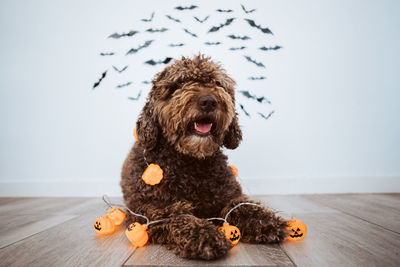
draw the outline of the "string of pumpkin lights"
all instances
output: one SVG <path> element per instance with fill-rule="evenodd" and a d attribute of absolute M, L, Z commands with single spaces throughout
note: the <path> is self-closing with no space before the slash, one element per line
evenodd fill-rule
<path fill-rule="evenodd" d="M 150 220 L 147 216 L 140 214 L 134 212 L 124 205 L 112 203 L 106 195 L 103 195 L 102 199 L 106 205 L 110 208 L 107 213 L 107 214 L 95 220 L 94 225 L 95 231 L 100 235 L 108 235 L 114 233 L 115 229 L 115 226 L 120 225 L 126 220 L 126 211 L 135 216 L 143 218 L 147 221 L 144 225 L 137 222 L 131 223 L 124 232 L 134 247 L 143 247 L 147 242 L 149 238 L 147 230 L 150 225 L 163 222 L 175 218 L 185 216 L 195 216 L 191 214 L 181 214 L 177 216 L 150 221 Z M 228 224 L 228 218 L 232 211 L 244 205 L 249 205 L 261 207 L 263 206 L 258 204 L 247 202 L 241 202 L 229 210 L 226 214 L 224 218 L 218 217 L 207 218 L 207 220 L 221 220 L 225 223 L 219 229 L 231 243 L 233 247 L 238 243 L 241 237 L 240 231 L 236 226 Z M 286 230 L 295 232 L 301 226 L 302 234 L 289 233 L 288 240 L 298 240 L 304 238 L 306 231 L 305 223 L 292 219 L 289 221 L 290 227 Z M 292 236 L 296 234 L 296 237 Z"/>

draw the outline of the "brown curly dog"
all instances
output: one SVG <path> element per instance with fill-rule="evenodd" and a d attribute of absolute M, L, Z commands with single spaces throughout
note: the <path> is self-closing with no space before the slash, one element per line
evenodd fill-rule
<path fill-rule="evenodd" d="M 235 109 L 235 83 L 220 66 L 204 56 L 198 55 L 192 59 L 184 58 L 177 60 L 156 76 L 146 103 L 136 125 L 138 139 L 123 164 L 121 185 L 125 203 L 128 208 L 153 220 L 171 218 L 166 221 L 149 226 L 150 243 L 164 244 L 178 255 L 185 258 L 216 259 L 226 254 L 232 245 L 218 229 L 222 221 L 207 221 L 208 217 L 223 217 L 237 203 L 250 201 L 244 194 L 231 169 L 228 165 L 227 158 L 221 151 L 222 146 L 234 150 L 239 144 L 242 138 Z M 255 206 L 242 206 L 233 211 L 228 218 L 229 223 L 238 227 L 242 234 L 241 241 L 255 243 L 273 243 L 282 241 L 286 236 L 287 221 L 275 215 L 273 211 Z M 142 174 L 149 163 L 159 164 L 163 171 L 163 178 L 160 183 L 153 186 L 146 184 L 142 178 Z M 135 221 L 146 223 L 142 217 L 129 216 L 128 223 Z M 189 214 L 194 216 L 178 216 L 183 214 Z"/>

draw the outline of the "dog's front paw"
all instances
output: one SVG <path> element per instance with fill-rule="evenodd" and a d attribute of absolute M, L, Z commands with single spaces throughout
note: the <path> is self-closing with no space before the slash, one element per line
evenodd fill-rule
<path fill-rule="evenodd" d="M 205 220 L 205 222 L 186 225 L 180 229 L 175 241 L 176 242 L 173 248 L 174 252 L 178 255 L 185 258 L 210 260 L 219 258 L 225 255 L 232 247 L 230 241 L 226 239 L 224 234 L 213 224 Z"/>
<path fill-rule="evenodd" d="M 284 241 L 288 234 L 287 228 L 288 226 L 288 221 L 278 216 L 274 216 L 269 218 L 259 219 L 250 219 L 246 224 L 246 229 L 243 235 L 243 242 L 262 243 L 278 243 Z"/>

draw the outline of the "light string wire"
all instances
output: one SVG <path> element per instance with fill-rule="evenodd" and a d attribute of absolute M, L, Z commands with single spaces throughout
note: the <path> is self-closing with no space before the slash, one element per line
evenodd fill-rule
<path fill-rule="evenodd" d="M 145 156 L 146 150 L 145 148 L 143 151 L 143 157 L 145 162 L 148 167 L 149 165 Z"/>
<path fill-rule="evenodd" d="M 110 209 L 114 206 L 116 206 L 125 209 L 133 215 L 136 216 L 146 219 L 146 226 L 147 226 L 168 220 L 174 217 L 160 219 L 158 220 L 150 221 L 148 217 L 145 216 L 134 212 L 125 206 L 124 205 L 111 203 L 107 195 L 103 195 L 102 199 Z M 228 224 L 227 219 L 231 212 L 236 209 L 243 205 L 250 205 L 254 206 L 263 207 L 264 206 L 255 203 L 247 202 L 241 202 L 229 210 L 224 218 L 216 217 L 208 218 L 206 219 L 210 221 L 213 220 L 221 220 Z M 194 215 L 190 214 L 181 214 L 175 217 L 190 216 L 195 217 Z"/>

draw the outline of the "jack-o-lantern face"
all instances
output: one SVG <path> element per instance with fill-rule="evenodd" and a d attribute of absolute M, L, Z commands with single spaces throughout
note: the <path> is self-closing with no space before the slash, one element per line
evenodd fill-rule
<path fill-rule="evenodd" d="M 291 219 L 289 221 L 289 227 L 288 227 L 285 229 L 289 231 L 289 234 L 287 238 L 287 240 L 292 241 L 297 241 L 302 239 L 306 236 L 307 232 L 307 228 L 305 224 L 299 220 Z"/>
<path fill-rule="evenodd" d="M 133 245 L 135 247 L 142 247 L 147 243 L 148 239 L 147 226 L 141 224 L 137 222 L 130 224 L 126 230 L 125 233 L 127 237 Z"/>
<path fill-rule="evenodd" d="M 241 235 L 240 231 L 239 230 L 236 226 L 229 225 L 228 223 L 224 223 L 222 227 L 221 227 L 218 229 L 224 233 L 226 238 L 232 243 L 232 246 L 234 246 L 239 242 Z"/>
<path fill-rule="evenodd" d="M 121 209 L 120 209 L 116 207 L 112 207 L 108 212 L 107 215 L 114 223 L 115 225 L 119 225 L 123 223 L 126 217 L 125 211 L 124 213 Z"/>
<path fill-rule="evenodd" d="M 97 233 L 101 235 L 106 235 L 111 234 L 113 233 L 115 229 L 115 225 L 113 221 L 106 215 L 102 217 L 97 219 L 96 220 L 94 223 L 94 228 Z"/>

